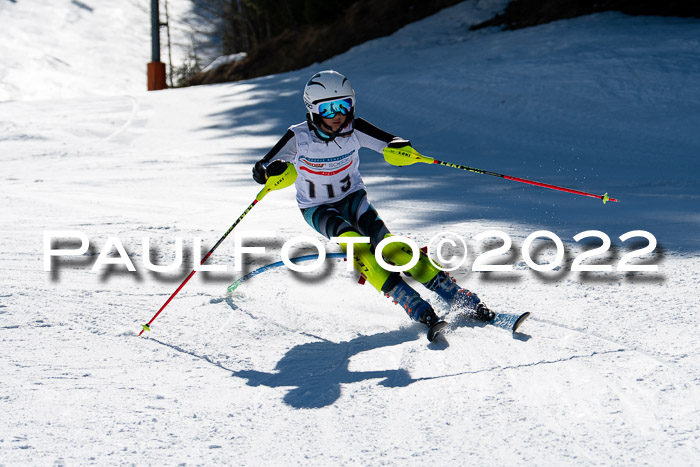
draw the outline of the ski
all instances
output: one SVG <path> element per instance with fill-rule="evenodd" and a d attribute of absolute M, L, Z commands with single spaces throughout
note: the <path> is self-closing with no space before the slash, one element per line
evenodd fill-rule
<path fill-rule="evenodd" d="M 465 312 L 459 313 L 458 317 L 472 319 L 479 322 L 497 327 L 511 332 L 516 333 L 520 326 L 530 317 L 531 313 L 527 311 L 521 314 L 499 313 L 491 311 L 494 316 L 491 320 L 484 319 L 473 312 Z"/>
<path fill-rule="evenodd" d="M 510 331 L 515 334 L 522 323 L 530 317 L 530 312 L 526 312 L 519 315 L 515 314 L 503 313 L 495 313 L 495 317 L 490 321 L 485 322 L 487 323 Z"/>
<path fill-rule="evenodd" d="M 238 279 L 227 288 L 227 296 L 231 296 L 236 289 L 244 282 L 251 279 L 256 276 L 274 268 L 278 268 L 284 265 L 284 261 L 278 261 L 258 268 L 253 271 L 246 274 Z M 295 264 L 316 259 L 320 256 L 317 254 L 311 254 L 297 257 L 290 258 L 290 261 Z M 342 259 L 346 257 L 346 253 L 327 253 L 325 258 L 333 258 Z"/>
<path fill-rule="evenodd" d="M 521 314 L 513 325 L 512 330 L 513 333 L 515 333 L 519 327 L 524 321 L 530 317 L 530 312 L 526 312 L 522 314 Z"/>
<path fill-rule="evenodd" d="M 443 320 L 439 320 L 432 325 L 429 329 L 427 335 L 428 341 L 432 342 L 441 334 L 445 327 L 449 324 Z"/>

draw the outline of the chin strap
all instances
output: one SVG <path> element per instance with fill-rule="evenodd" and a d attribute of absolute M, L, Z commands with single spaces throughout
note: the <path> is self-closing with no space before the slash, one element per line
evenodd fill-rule
<path fill-rule="evenodd" d="M 307 123 L 310 130 L 313 130 L 317 137 L 327 143 L 333 142 L 337 136 L 349 136 L 354 130 L 354 110 L 346 116 L 346 120 L 337 132 L 330 131 L 326 132 L 322 131 L 319 127 L 330 129 L 325 124 L 320 117 L 315 118 L 312 120 L 311 116 L 307 113 Z"/>

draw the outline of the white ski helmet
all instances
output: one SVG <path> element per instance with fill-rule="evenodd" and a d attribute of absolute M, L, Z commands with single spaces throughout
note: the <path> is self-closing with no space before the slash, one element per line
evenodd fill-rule
<path fill-rule="evenodd" d="M 353 132 L 352 122 L 354 118 L 355 100 L 355 94 L 350 82 L 344 75 L 332 70 L 326 70 L 313 75 L 305 85 L 303 97 L 307 112 L 307 118 L 311 126 L 315 129 L 318 136 L 326 140 L 331 140 L 338 136 L 346 136 Z M 338 131 L 334 132 L 323 123 L 323 118 L 329 118 L 338 113 L 347 117 Z"/>

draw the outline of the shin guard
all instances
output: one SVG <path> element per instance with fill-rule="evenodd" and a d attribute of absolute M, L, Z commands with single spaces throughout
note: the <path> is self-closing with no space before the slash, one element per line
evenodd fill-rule
<path fill-rule="evenodd" d="M 417 281 L 424 284 L 435 278 L 440 270 L 433 265 L 426 254 L 421 251 L 418 263 L 410 269 L 404 272 Z M 402 242 L 394 242 L 387 245 L 383 250 L 383 256 L 386 260 L 398 265 L 406 264 L 412 259 L 413 255 L 410 246 Z M 393 235 L 387 234 L 384 239 Z"/>
<path fill-rule="evenodd" d="M 356 270 L 366 277 L 367 281 L 376 289 L 381 292 L 388 280 L 393 275 L 388 271 L 384 270 L 377 262 L 372 251 L 369 243 L 359 243 L 354 245 L 353 252 L 353 265 Z M 348 231 L 339 235 L 339 237 L 363 237 L 359 233 L 352 231 Z M 347 253 L 347 244 L 339 242 L 342 250 Z"/>

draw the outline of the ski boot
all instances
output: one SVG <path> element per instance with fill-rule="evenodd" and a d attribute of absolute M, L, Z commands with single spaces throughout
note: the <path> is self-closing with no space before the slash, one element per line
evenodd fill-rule
<path fill-rule="evenodd" d="M 451 310 L 466 311 L 474 315 L 476 319 L 483 321 L 490 321 L 494 319 L 495 315 L 479 298 L 477 295 L 459 286 L 454 278 L 450 277 L 448 273 L 441 271 L 432 279 L 424 284 L 429 290 L 433 291 L 446 301 Z"/>
<path fill-rule="evenodd" d="M 436 338 L 443 330 L 447 326 L 447 322 L 439 318 L 431 307 L 423 313 L 419 321 L 427 325 L 428 329 L 427 337 L 430 342 L 433 342 Z"/>
<path fill-rule="evenodd" d="M 491 311 L 483 302 L 480 302 L 474 311 L 474 314 L 477 319 L 488 322 L 493 320 L 495 317 L 495 312 Z"/>
<path fill-rule="evenodd" d="M 387 292 L 385 293 L 386 297 L 390 298 L 397 304 L 403 307 L 411 319 L 422 323 L 429 327 L 427 336 L 428 340 L 432 342 L 437 336 L 448 324 L 439 318 L 429 303 L 422 299 L 419 294 L 400 278 L 397 283 Z"/>

